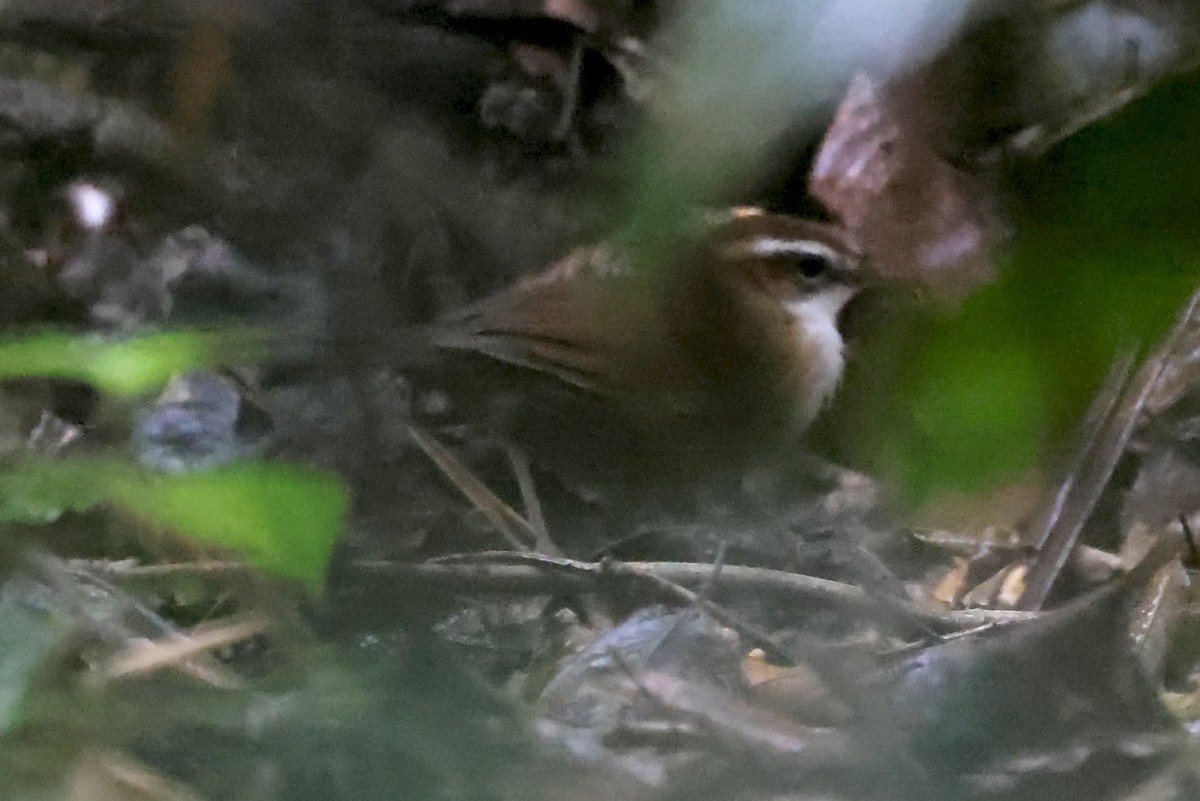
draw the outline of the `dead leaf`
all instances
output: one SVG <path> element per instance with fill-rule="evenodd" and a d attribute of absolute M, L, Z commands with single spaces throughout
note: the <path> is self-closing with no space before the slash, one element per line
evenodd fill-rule
<path fill-rule="evenodd" d="M 958 169 L 937 151 L 936 112 L 915 78 L 882 87 L 862 73 L 852 80 L 815 159 L 810 176 L 810 191 L 851 231 L 872 270 L 886 280 L 914 282 L 942 300 L 958 300 L 994 277 L 997 248 L 1008 232 L 993 208 L 993 196 L 982 177 Z"/>
<path fill-rule="evenodd" d="M 836 697 L 816 671 L 806 665 L 782 666 L 770 663 L 761 648 L 750 652 L 742 662 L 741 671 L 752 698 L 777 711 L 786 713 L 809 725 L 830 726 L 847 722 L 851 716 L 851 710 Z"/>

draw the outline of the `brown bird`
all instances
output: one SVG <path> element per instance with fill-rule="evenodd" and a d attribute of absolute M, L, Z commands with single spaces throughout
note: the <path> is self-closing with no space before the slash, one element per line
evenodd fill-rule
<path fill-rule="evenodd" d="M 436 372 L 459 411 L 523 449 L 533 461 L 576 481 L 633 486 L 696 481 L 770 459 L 793 446 L 837 388 L 844 366 L 844 342 L 838 327 L 839 313 L 859 288 L 861 275 L 856 251 L 837 227 L 752 209 L 734 209 L 657 269 L 634 270 L 608 245 L 578 250 L 551 268 L 403 336 L 398 362 Z"/>

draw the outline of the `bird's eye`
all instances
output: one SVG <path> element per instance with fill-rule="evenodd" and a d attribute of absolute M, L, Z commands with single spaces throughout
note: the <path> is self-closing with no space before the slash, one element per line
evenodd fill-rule
<path fill-rule="evenodd" d="M 804 278 L 814 279 L 823 275 L 828 270 L 829 264 L 828 259 L 822 255 L 814 254 L 804 254 L 796 258 L 795 263 L 795 268 Z"/>
<path fill-rule="evenodd" d="M 820 242 L 803 238 L 789 238 L 773 236 L 761 236 L 735 243 L 725 248 L 724 254 L 731 259 L 749 259 L 762 263 L 771 264 L 794 280 L 815 281 L 828 277 L 832 272 L 836 272 L 842 261 L 841 255 L 830 246 Z"/>

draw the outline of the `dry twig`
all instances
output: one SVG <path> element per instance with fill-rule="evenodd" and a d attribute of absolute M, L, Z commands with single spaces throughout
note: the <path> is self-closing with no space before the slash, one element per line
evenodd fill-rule
<path fill-rule="evenodd" d="M 416 592 L 517 595 L 577 594 L 590 592 L 625 591 L 631 583 L 654 590 L 655 596 L 675 602 L 691 603 L 692 594 L 680 596 L 679 588 L 699 587 L 711 578 L 712 568 L 710 564 L 669 562 L 590 562 L 511 552 L 492 552 L 421 564 L 386 562 L 359 562 L 358 568 L 387 578 L 390 587 Z M 930 627 L 945 632 L 989 623 L 1009 623 L 1032 619 L 1030 612 L 980 609 L 957 610 L 941 609 L 900 598 L 884 599 L 856 586 L 821 578 L 758 567 L 727 565 L 722 570 L 719 591 L 754 592 L 782 598 L 794 603 L 824 603 L 847 608 L 890 623 L 902 620 L 924 633 Z"/>
<path fill-rule="evenodd" d="M 1146 360 L 1120 396 L 1120 402 L 1113 406 L 1107 396 L 1119 383 L 1123 362 L 1118 362 L 1089 414 L 1087 422 L 1096 426 L 1083 439 L 1069 472 L 1036 521 L 1032 539 L 1040 548 L 1026 579 L 1026 587 L 1017 605 L 1020 610 L 1033 611 L 1040 609 L 1108 483 L 1119 460 L 1124 453 L 1147 400 L 1151 395 L 1200 305 L 1200 287 L 1188 300 L 1170 332 L 1157 350 Z"/>

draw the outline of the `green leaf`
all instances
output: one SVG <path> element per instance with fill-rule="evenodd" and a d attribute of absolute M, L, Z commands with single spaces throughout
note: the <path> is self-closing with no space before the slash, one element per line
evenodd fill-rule
<path fill-rule="evenodd" d="M 0 735 L 6 734 L 21 724 L 25 717 L 27 694 L 38 671 L 71 630 L 69 625 L 48 615 L 36 612 L 19 593 L 30 588 L 21 582 L 9 581 L 0 589 Z"/>
<path fill-rule="evenodd" d="M 210 470 L 168 475 L 153 472 L 116 460 L 61 460 L 26 459 L 0 472 L 0 521 L 45 522 L 68 510 L 84 510 L 103 503 L 196 540 L 238 550 L 259 568 L 315 586 L 320 585 L 331 550 L 342 528 L 348 502 L 345 487 L 331 474 L 284 464 L 260 462 L 240 462 Z"/>
<path fill-rule="evenodd" d="M 108 393 L 121 396 L 138 395 L 159 387 L 176 374 L 187 369 L 243 364 L 259 360 L 265 353 L 266 338 L 262 333 L 251 329 L 228 329 L 217 331 L 186 330 L 154 333 L 120 340 L 91 336 L 77 336 L 59 332 L 44 332 L 0 341 L 0 379 L 36 376 L 74 379 L 90 383 Z"/>
<path fill-rule="evenodd" d="M 857 358 L 882 378 L 863 382 L 868 392 L 855 400 L 849 460 L 899 484 L 913 503 L 942 489 L 976 490 L 999 483 L 1041 463 L 1051 475 L 1059 470 L 1070 435 L 1117 354 L 1132 347 L 1146 351 L 1157 344 L 1200 279 L 1195 230 L 1195 189 L 1200 183 L 1200 151 L 1186 134 L 1200 126 L 1200 79 L 1193 77 L 1166 86 L 1114 116 L 1059 145 L 1051 157 L 1015 166 L 1009 199 L 1016 238 L 998 281 L 966 301 L 951 320 L 934 316 L 913 320 L 906 330 L 884 332 L 867 347 L 857 348 Z"/>

